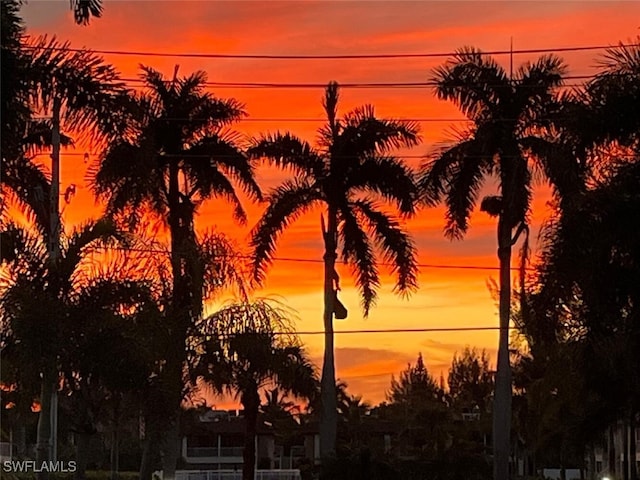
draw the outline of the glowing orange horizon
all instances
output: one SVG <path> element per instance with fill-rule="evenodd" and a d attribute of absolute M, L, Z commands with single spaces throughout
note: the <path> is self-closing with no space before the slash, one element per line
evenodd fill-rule
<path fill-rule="evenodd" d="M 104 16 L 85 28 L 75 26 L 64 2 L 48 3 L 31 0 L 23 9 L 29 34 L 53 34 L 76 45 L 101 50 L 286 54 L 450 52 L 461 46 L 472 45 L 488 50 L 509 50 L 511 36 L 516 49 L 615 44 L 637 34 L 638 3 L 520 2 L 516 4 L 492 2 L 269 2 L 154 2 L 152 9 L 144 2 L 106 2 Z M 421 268 L 419 289 L 408 302 L 391 295 L 392 280 L 386 273 L 378 304 L 367 320 L 361 317 L 358 298 L 346 267 L 339 267 L 344 289 L 341 297 L 351 313 L 347 321 L 336 321 L 336 330 L 498 325 L 496 308 L 486 286 L 487 279 L 497 277 L 496 271 Z M 207 70 L 211 82 L 325 83 L 332 79 L 341 82 L 420 82 L 428 80 L 431 68 L 444 62 L 445 58 L 391 60 L 307 61 L 228 60 L 108 55 L 125 78 L 137 78 L 141 62 L 171 75 L 177 63 L 183 76 L 195 70 Z M 486 348 L 495 360 L 496 331 L 473 332 L 336 335 L 337 376 L 349 384 L 349 392 L 363 394 L 366 401 L 382 401 L 392 373 L 397 374 L 422 351 L 429 370 L 437 377 L 448 368 L 454 353 L 469 345 Z M 443 207 L 422 211 L 405 225 L 414 233 L 421 264 L 497 266 L 494 220 L 475 212 L 465 241 L 451 243 L 443 237 Z M 257 295 L 280 295 L 300 314 L 299 331 L 321 330 L 322 264 L 275 261 L 263 290 Z M 346 89 L 341 91 L 340 110 L 342 114 L 362 103 L 372 103 L 381 117 L 408 118 L 461 118 L 454 106 L 437 100 L 429 89 Z M 322 118 L 321 90 L 263 89 L 217 89 L 216 96 L 236 98 L 244 103 L 251 118 Z M 301 218 L 281 237 L 276 256 L 321 260 L 322 253 L 318 211 Z M 64 213 L 68 226 L 100 213 L 84 180 L 86 167 L 81 156 L 62 154 L 62 187 L 74 183 L 82 187 Z M 196 224 L 200 230 L 214 225 L 242 243 L 259 217 L 263 207 L 246 204 L 250 225 L 241 228 L 232 221 L 229 206 L 213 201 L 202 208 Z M 313 143 L 318 123 L 241 122 L 236 128 L 249 136 L 286 129 Z M 420 156 L 448 137 L 449 122 L 422 122 L 424 144 L 402 155 Z M 598 51 L 561 53 L 569 65 L 569 75 L 592 74 Z M 533 203 L 533 223 L 537 228 L 548 215 L 549 188 L 539 187 Z M 302 337 L 316 363 L 321 366 L 322 336 Z M 272 186 L 284 177 L 282 173 L 261 167 L 259 176 L 265 186 Z M 538 56 L 532 55 L 514 55 L 514 67 Z M 497 59 L 508 69 L 509 56 L 501 56 Z M 407 161 L 415 168 L 421 160 L 413 157 Z M 85 145 L 75 152 L 90 151 Z"/>

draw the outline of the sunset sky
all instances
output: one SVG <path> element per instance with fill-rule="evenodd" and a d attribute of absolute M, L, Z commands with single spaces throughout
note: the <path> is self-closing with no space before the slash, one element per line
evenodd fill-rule
<path fill-rule="evenodd" d="M 22 10 L 29 35 L 52 34 L 76 47 L 113 51 L 293 55 L 324 55 L 449 52 L 468 44 L 488 51 L 509 50 L 512 37 L 514 50 L 611 45 L 640 35 L 640 2 L 603 2 L 569 1 L 555 2 L 363 1 L 286 2 L 266 1 L 105 1 L 103 18 L 92 20 L 90 27 L 75 26 L 67 1 L 30 1 Z M 497 279 L 497 271 L 424 267 L 420 269 L 420 290 L 407 301 L 392 296 L 392 279 L 386 275 L 377 307 L 363 320 L 356 291 L 345 267 L 340 267 L 343 290 L 341 298 L 349 310 L 349 319 L 335 322 L 337 330 L 498 326 L 497 309 L 485 283 L 491 278 Z M 204 69 L 212 82 L 314 83 L 427 82 L 432 68 L 444 62 L 446 58 L 317 60 L 263 60 L 126 56 L 109 54 L 103 57 L 114 64 L 126 79 L 137 79 L 139 64 L 151 66 L 170 76 L 178 63 L 181 75 Z M 364 394 L 364 399 L 374 403 L 382 401 L 391 379 L 422 351 L 428 368 L 436 377 L 447 370 L 453 354 L 468 345 L 487 349 L 494 361 L 498 333 L 494 331 L 460 332 L 336 334 L 337 376 L 348 383 L 350 393 Z M 462 128 L 461 115 L 452 105 L 436 100 L 430 88 L 342 89 L 340 110 L 343 114 L 362 103 L 372 103 L 380 117 L 422 119 L 423 145 L 401 153 L 413 167 L 455 126 Z M 312 142 L 322 121 L 277 121 L 264 119 L 322 119 L 321 89 L 261 89 L 220 88 L 213 90 L 218 97 L 233 97 L 245 104 L 249 119 L 238 124 L 237 130 L 248 135 L 287 129 Z M 443 209 L 429 209 L 407 224 L 419 249 L 420 263 L 431 265 L 461 265 L 497 267 L 494 221 L 481 213 L 474 214 L 466 240 L 452 243 L 443 237 Z M 321 331 L 322 264 L 276 261 L 269 273 L 267 284 L 257 295 L 277 295 L 299 313 L 299 331 Z M 296 222 L 282 238 L 276 256 L 319 260 L 323 257 L 318 212 L 313 212 Z M 62 155 L 62 189 L 73 183 L 81 187 L 70 205 L 65 207 L 65 220 L 70 226 L 100 212 L 84 182 L 86 165 L 81 155 Z M 243 243 L 263 208 L 247 205 L 250 216 L 246 229 L 232 223 L 230 207 L 212 201 L 203 208 L 196 222 L 200 231 L 215 226 Z M 569 75 L 593 75 L 599 51 L 561 52 L 569 67 Z M 547 214 L 548 189 L 539 187 L 533 206 L 533 217 L 537 227 Z M 322 336 L 312 335 L 302 337 L 317 365 L 321 364 Z M 259 180 L 265 188 L 276 185 L 286 175 L 262 168 Z M 537 56 L 529 54 L 515 54 L 514 67 Z M 495 57 L 508 69 L 509 55 Z M 48 165 L 45 155 L 39 159 Z"/>

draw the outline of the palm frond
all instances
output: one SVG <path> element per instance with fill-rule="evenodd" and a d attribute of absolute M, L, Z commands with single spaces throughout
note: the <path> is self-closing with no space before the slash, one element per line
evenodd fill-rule
<path fill-rule="evenodd" d="M 477 201 L 484 179 L 485 170 L 482 160 L 478 158 L 467 158 L 463 161 L 452 164 L 450 173 L 451 175 L 449 184 L 447 187 L 445 202 L 447 208 L 446 219 L 445 233 L 448 238 L 460 239 L 468 229 L 468 221 Z"/>
<path fill-rule="evenodd" d="M 331 126 L 335 125 L 338 110 L 337 107 L 339 99 L 339 86 L 337 82 L 331 81 L 326 87 L 322 105 L 326 113 L 329 125 Z"/>
<path fill-rule="evenodd" d="M 409 215 L 414 213 L 418 196 L 417 188 L 412 170 L 400 159 L 390 156 L 371 155 L 362 160 L 356 172 L 352 172 L 348 177 L 346 187 L 350 190 L 368 192 L 374 192 L 380 195 L 386 200 L 396 204 L 401 213 Z"/>
<path fill-rule="evenodd" d="M 538 137 L 528 136 L 520 140 L 523 150 L 531 154 L 536 163 L 541 166 L 545 176 L 561 199 L 570 199 L 585 189 L 585 179 L 588 174 L 588 165 L 578 157 L 576 157 L 568 146 L 559 142 L 551 142 Z"/>
<path fill-rule="evenodd" d="M 563 84 L 563 78 L 567 71 L 567 66 L 562 59 L 554 55 L 545 55 L 538 58 L 534 63 L 528 62 L 519 67 L 515 75 L 515 101 L 517 105 L 517 110 L 529 116 L 529 123 L 545 116 L 554 99 L 554 90 Z"/>
<path fill-rule="evenodd" d="M 13 223 L 3 223 L 0 233 L 0 263 L 10 266 L 9 267 L 8 277 L 22 276 L 32 279 L 43 279 L 47 276 L 48 262 L 48 254 L 46 245 L 38 235 L 34 235 L 26 230 Z"/>
<path fill-rule="evenodd" d="M 198 240 L 200 256 L 198 264 L 203 267 L 203 289 L 205 298 L 210 298 L 214 294 L 226 287 L 236 288 L 241 298 L 245 299 L 248 294 L 243 270 L 244 264 L 241 253 L 229 238 L 223 234 L 214 232 L 208 232 Z"/>
<path fill-rule="evenodd" d="M 391 150 L 405 147 L 409 148 L 419 145 L 421 140 L 419 133 L 421 128 L 417 122 L 376 119 L 373 105 L 365 105 L 354 110 L 345 116 L 340 134 L 339 151 L 360 156 L 378 152 L 386 153 Z"/>
<path fill-rule="evenodd" d="M 488 170 L 492 160 L 491 155 L 484 155 L 485 148 L 473 138 L 451 146 L 450 144 L 433 153 L 431 159 L 423 163 L 418 181 L 418 186 L 422 193 L 423 201 L 428 205 L 435 205 L 443 199 L 447 207 L 445 234 L 451 238 L 461 238 L 468 228 L 468 220 L 478 198 L 484 175 Z"/>
<path fill-rule="evenodd" d="M 63 291 L 68 291 L 73 284 L 73 277 L 82 258 L 82 253 L 84 249 L 95 242 L 102 242 L 107 244 L 111 242 L 126 242 L 126 237 L 119 231 L 114 223 L 108 219 L 104 218 L 96 221 L 88 222 L 75 230 L 68 240 L 58 267 L 59 280 L 62 282 Z"/>
<path fill-rule="evenodd" d="M 107 201 L 107 210 L 111 213 L 119 213 L 128 207 L 139 208 L 146 202 L 150 202 L 158 214 L 164 214 L 166 210 L 166 197 L 163 170 L 167 161 L 167 157 L 156 154 L 152 141 L 146 137 L 141 137 L 138 144 L 134 144 L 124 141 L 116 143 L 109 147 L 102 157 L 87 170 L 87 179 L 98 198 Z"/>
<path fill-rule="evenodd" d="M 127 92 L 125 84 L 121 81 L 118 71 L 112 66 L 104 62 L 103 58 L 87 50 L 71 51 L 69 43 L 59 43 L 55 37 L 49 39 L 43 35 L 29 44 L 32 54 L 29 80 L 31 100 L 35 107 L 47 111 L 51 111 L 54 97 L 62 101 L 61 121 L 80 132 L 82 137 L 93 142 L 98 142 L 103 139 L 112 140 L 122 126 L 119 115 L 114 114 L 120 110 L 122 96 Z"/>
<path fill-rule="evenodd" d="M 257 299 L 229 304 L 200 322 L 197 329 L 197 336 L 201 354 L 193 357 L 190 367 L 192 378 L 199 378 L 206 381 L 215 391 L 234 393 L 242 398 L 248 394 L 256 395 L 258 389 L 268 381 L 274 381 L 285 391 L 290 391 L 296 394 L 311 395 L 317 387 L 315 371 L 300 346 L 291 323 L 294 317 L 292 311 L 281 304 L 267 299 Z"/>
<path fill-rule="evenodd" d="M 607 49 L 605 53 L 599 61 L 599 65 L 605 72 L 605 74 L 616 74 L 620 75 L 629 74 L 638 74 L 640 71 L 640 47 L 637 46 L 640 44 L 640 36 L 626 42 L 634 46 L 624 46 L 621 41 L 618 46 Z"/>
<path fill-rule="evenodd" d="M 505 71 L 494 59 L 473 48 L 465 47 L 457 51 L 453 58 L 444 65 L 435 69 L 432 78 L 437 84 L 435 88 L 436 94 L 439 99 L 452 101 L 469 118 L 476 121 L 494 113 L 497 105 L 502 103 L 506 93 L 511 91 L 509 80 Z"/>
<path fill-rule="evenodd" d="M 161 72 L 156 70 L 151 67 L 140 64 L 139 67 L 142 72 L 139 76 L 147 87 L 148 91 L 147 93 L 156 106 L 164 108 L 156 112 L 158 117 L 166 113 L 165 109 L 171 105 L 172 96 L 167 86 L 169 82 L 165 79 Z"/>
<path fill-rule="evenodd" d="M 252 158 L 259 158 L 268 160 L 274 165 L 279 167 L 292 169 L 295 173 L 303 175 L 311 175 L 316 178 L 321 178 L 324 174 L 324 162 L 320 154 L 313 149 L 309 143 L 289 133 L 282 133 L 278 132 L 270 135 L 264 135 L 254 140 L 247 153 Z"/>
<path fill-rule="evenodd" d="M 43 151 L 45 147 L 51 147 L 53 143 L 52 121 L 48 120 L 29 121 L 27 132 L 22 140 L 25 150 L 29 153 L 38 153 Z M 70 137 L 61 133 L 60 136 L 60 145 L 64 147 L 71 147 L 75 146 L 73 139 Z"/>
<path fill-rule="evenodd" d="M 271 263 L 277 239 L 284 229 L 305 212 L 312 208 L 323 199 L 321 192 L 311 183 L 299 180 L 286 181 L 270 193 L 267 199 L 269 204 L 260 221 L 252 231 L 250 244 L 253 251 L 253 276 L 256 281 L 260 282 L 264 279 L 266 266 Z"/>
<path fill-rule="evenodd" d="M 102 0 L 70 0 L 70 5 L 73 12 L 76 24 L 83 25 L 89 25 L 91 17 L 100 18 L 103 11 Z"/>
<path fill-rule="evenodd" d="M 380 211 L 378 207 L 370 200 L 357 200 L 353 202 L 354 207 L 366 218 L 369 224 L 369 232 L 375 236 L 378 246 L 382 251 L 386 262 L 391 263 L 391 272 L 397 276 L 396 290 L 403 295 L 417 290 L 417 253 L 415 245 L 408 233 L 402 229 L 398 220 Z"/>
<path fill-rule="evenodd" d="M 221 168 L 233 179 L 237 181 L 245 192 L 256 200 L 262 200 L 262 192 L 255 179 L 254 167 L 244 154 L 233 142 L 222 137 L 210 136 L 201 140 L 187 149 L 184 155 L 184 161 L 191 177 L 195 179 L 194 191 L 199 192 L 204 198 L 215 193 L 215 185 L 206 185 L 209 170 Z"/>
<path fill-rule="evenodd" d="M 233 216 L 236 221 L 243 225 L 247 224 L 247 216 L 245 211 L 233 185 L 229 179 L 221 172 L 217 169 L 212 168 L 200 169 L 198 175 L 195 179 L 195 183 L 193 187 L 199 192 L 203 199 L 214 197 L 224 198 L 233 208 Z"/>
<path fill-rule="evenodd" d="M 50 213 L 49 209 L 50 187 L 49 181 L 40 167 L 23 156 L 12 161 L 3 158 L 1 166 L 2 174 L 0 178 L 2 185 L 8 187 L 16 196 L 20 203 L 33 213 L 35 224 L 45 239 L 48 238 L 50 226 Z"/>
<path fill-rule="evenodd" d="M 374 252 L 369 238 L 348 205 L 340 209 L 340 219 L 339 234 L 342 244 L 342 260 L 351 266 L 356 283 L 361 295 L 364 315 L 366 318 L 370 310 L 375 304 L 377 297 L 377 290 L 380 285 L 380 280 Z"/>

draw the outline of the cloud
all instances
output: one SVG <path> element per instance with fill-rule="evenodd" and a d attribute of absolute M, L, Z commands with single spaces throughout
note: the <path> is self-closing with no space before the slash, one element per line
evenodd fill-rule
<path fill-rule="evenodd" d="M 351 394 L 362 394 L 366 400 L 377 402 L 384 400 L 384 393 L 389 387 L 391 375 L 397 375 L 406 367 L 407 363 L 415 361 L 416 355 L 391 350 L 361 347 L 341 347 L 335 349 L 336 373 L 337 378 L 346 382 L 348 386 L 347 391 Z M 312 359 L 316 365 L 322 366 L 322 356 L 317 356 Z"/>

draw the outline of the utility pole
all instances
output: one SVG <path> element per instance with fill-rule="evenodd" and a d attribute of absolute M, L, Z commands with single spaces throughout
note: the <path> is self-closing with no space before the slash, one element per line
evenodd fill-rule
<path fill-rule="evenodd" d="M 513 37 L 511 37 L 510 40 L 510 74 L 509 78 L 512 83 L 513 79 Z"/>
<path fill-rule="evenodd" d="M 50 239 L 49 252 L 51 265 L 56 269 L 60 254 L 60 213 L 59 209 L 60 189 L 60 148 L 61 144 L 60 131 L 60 116 L 61 102 L 59 97 L 54 93 L 52 117 L 52 174 L 50 196 Z M 50 444 L 51 448 L 51 453 L 50 460 L 57 461 L 58 394 L 57 390 L 58 382 L 57 370 L 53 364 L 55 371 L 53 379 L 54 383 L 51 395 L 51 440 Z"/>

